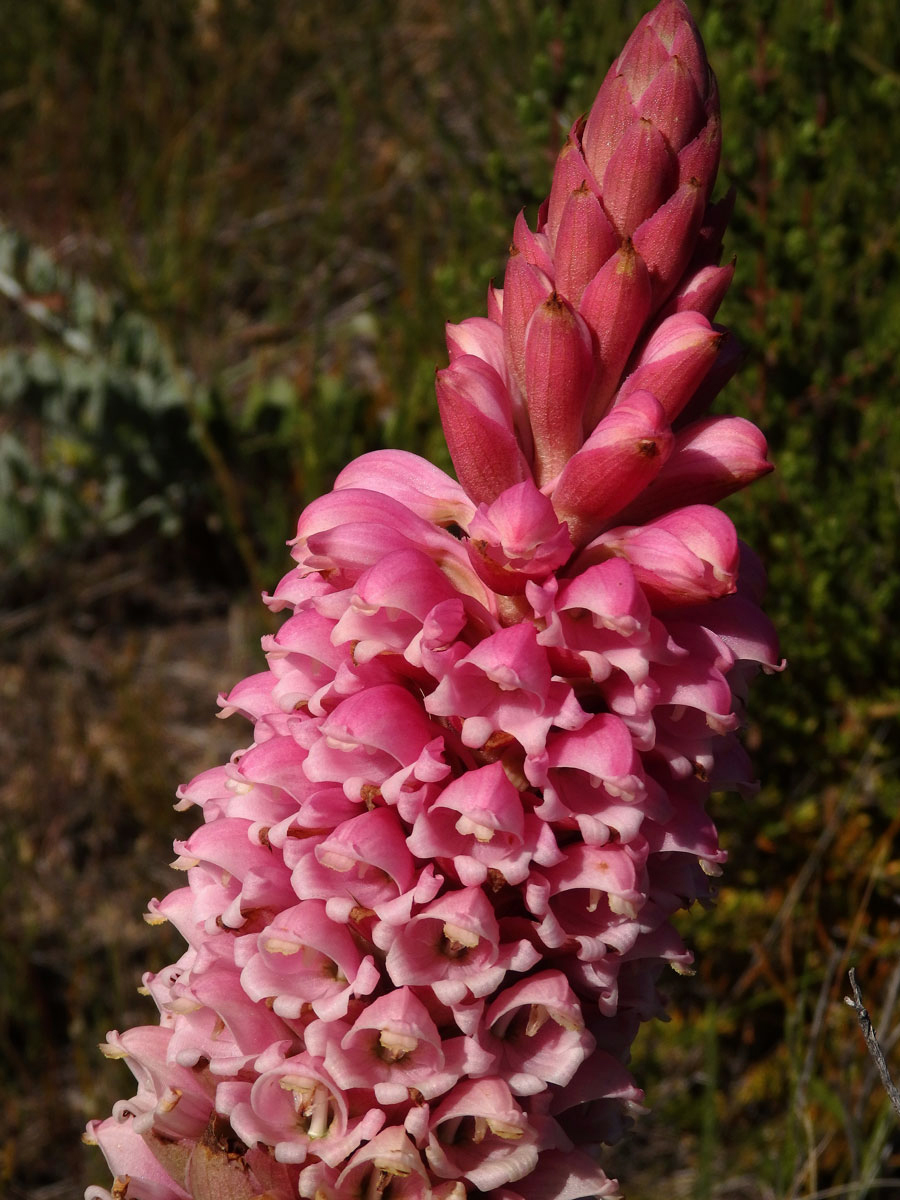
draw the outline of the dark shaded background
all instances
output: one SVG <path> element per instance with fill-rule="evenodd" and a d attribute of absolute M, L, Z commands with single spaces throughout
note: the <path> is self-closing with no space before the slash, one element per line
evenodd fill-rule
<path fill-rule="evenodd" d="M 70 1200 L 106 1172 L 77 1139 L 84 1122 L 130 1091 L 130 1077 L 95 1052 L 107 1029 L 152 1020 L 151 1006 L 135 992 L 142 970 L 159 967 L 180 952 L 171 934 L 140 922 L 146 898 L 172 888 L 170 841 L 192 825 L 169 807 L 175 785 L 247 741 L 247 730 L 213 720 L 215 693 L 259 666 L 258 638 L 268 619 L 254 595 L 280 578 L 295 516 L 353 455 L 384 444 L 415 450 L 446 466 L 432 391 L 444 320 L 482 313 L 488 279 L 501 276 L 516 211 L 534 216 L 568 125 L 590 102 L 608 65 L 647 5 L 609 0 L 495 0 L 448 5 L 429 0 L 0 0 L 0 888 L 0 1192 L 14 1200 Z M 770 568 L 770 610 L 782 634 L 790 672 L 758 683 L 749 740 L 764 787 L 751 802 L 722 796 L 715 813 L 731 855 L 717 910 L 684 917 L 699 974 L 669 982 L 673 1020 L 643 1032 L 634 1068 L 654 1110 L 608 1161 L 634 1199 L 753 1200 L 890 1195 L 900 1184 L 898 1131 L 842 996 L 853 963 L 884 1041 L 893 1049 L 899 1032 L 898 802 L 900 447 L 896 364 L 900 325 L 900 37 L 893 0 L 724 0 L 694 5 L 721 88 L 725 133 L 722 181 L 738 193 L 726 254 L 737 256 L 736 280 L 720 314 L 747 346 L 747 364 L 716 407 L 750 416 L 766 430 L 779 472 L 727 507 Z"/>

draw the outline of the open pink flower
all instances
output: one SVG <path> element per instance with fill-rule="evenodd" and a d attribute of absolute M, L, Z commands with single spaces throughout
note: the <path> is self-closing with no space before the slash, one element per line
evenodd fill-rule
<path fill-rule="evenodd" d="M 319 1016 L 341 1017 L 346 1013 L 352 997 L 370 995 L 380 978 L 371 956 L 363 956 L 346 927 L 329 920 L 323 900 L 311 899 L 283 911 L 255 940 L 255 954 L 251 948 L 241 973 L 241 986 L 252 1000 L 271 1000 L 274 1011 L 281 1016 L 298 1018 L 306 1004 Z"/>
<path fill-rule="evenodd" d="M 580 1005 L 565 976 L 556 971 L 545 971 L 528 977 L 502 992 L 485 1013 L 485 1022 L 490 1034 L 490 1044 L 498 1046 L 501 1071 L 514 1094 L 526 1095 L 545 1090 L 550 1083 L 565 1086 L 572 1078 L 595 1046 L 594 1039 L 586 1029 Z"/>
<path fill-rule="evenodd" d="M 495 990 L 509 970 L 526 971 L 538 961 L 538 955 L 528 940 L 519 938 L 512 942 L 502 942 L 502 932 L 492 905 L 481 888 L 470 887 L 452 891 L 426 905 L 402 927 L 383 928 L 382 948 L 387 949 L 385 968 L 394 985 L 428 985 L 445 1004 L 464 999 L 467 989 L 473 996 L 484 996 Z"/>
<path fill-rule="evenodd" d="M 506 1083 L 498 1077 L 460 1083 L 431 1117 L 426 1155 L 430 1167 L 440 1179 L 465 1179 L 483 1192 L 525 1177 L 538 1163 L 538 1133 L 515 1101 Z"/>
<path fill-rule="evenodd" d="M 490 874 L 511 884 L 519 884 L 527 878 L 531 862 L 550 865 L 560 860 L 561 854 L 549 826 L 533 813 L 524 811 L 520 794 L 498 762 L 471 772 L 451 782 L 431 807 L 417 819 L 408 841 L 409 848 L 420 858 L 452 858 L 453 868 L 464 886 L 483 884 Z"/>

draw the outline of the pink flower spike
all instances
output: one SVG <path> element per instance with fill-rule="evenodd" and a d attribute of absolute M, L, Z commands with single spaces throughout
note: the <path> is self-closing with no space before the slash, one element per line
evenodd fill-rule
<path fill-rule="evenodd" d="M 553 898 L 565 892 L 575 890 L 587 893 L 585 908 L 588 913 L 594 913 L 604 896 L 611 913 L 619 914 L 630 918 L 636 917 L 646 900 L 634 857 L 627 846 L 612 843 L 601 846 L 578 844 L 568 849 L 564 862 L 547 870 L 545 874 Z"/>
<path fill-rule="evenodd" d="M 191 1070 L 170 1062 L 167 1056 L 171 1042 L 172 1030 L 156 1026 L 147 1026 L 129 1030 L 121 1035 L 112 1030 L 99 1048 L 107 1059 L 124 1059 L 138 1083 L 138 1093 L 129 1104 L 136 1116 L 135 1129 L 141 1134 L 155 1127 L 160 1134 L 173 1140 L 200 1136 L 207 1125 L 212 1109 L 212 1092 Z"/>
<path fill-rule="evenodd" d="M 542 1153 L 537 1168 L 526 1178 L 516 1183 L 520 1200 L 597 1200 L 618 1200 L 620 1193 L 617 1181 L 609 1179 L 590 1155 L 578 1150 L 568 1149 L 564 1152 L 553 1150 Z"/>
<path fill-rule="evenodd" d="M 199 827 L 175 843 L 184 884 L 148 906 L 148 923 L 170 922 L 188 945 L 175 963 L 143 978 L 159 1022 L 109 1036 L 104 1053 L 126 1059 L 137 1080 L 136 1094 L 87 1131 L 117 1177 L 111 1191 L 88 1189 L 93 1200 L 340 1200 L 585 1200 L 617 1193 L 585 1148 L 620 1137 L 643 1097 L 625 1067 L 640 1022 L 665 1014 L 657 979 L 666 963 L 684 971 L 692 959 L 671 921 L 678 909 L 711 899 L 725 856 L 706 808 L 714 788 L 753 796 L 753 770 L 739 737 L 753 676 L 782 669 L 775 632 L 761 611 L 765 572 L 715 502 L 769 471 L 764 436 L 746 420 L 706 412 L 741 360 L 737 339 L 710 323 L 734 273 L 720 262 L 733 196 L 710 203 L 721 147 L 718 90 L 684 0 L 661 0 L 639 24 L 607 74 L 588 115 L 573 124 L 533 229 L 519 213 L 502 288 L 488 287 L 487 314 L 446 326 L 449 365 L 436 372 L 437 403 L 458 481 L 414 454 L 386 449 L 361 456 L 300 514 L 290 568 L 265 602 L 286 619 L 262 641 L 267 669 L 237 685 L 220 703 L 250 721 L 249 746 L 178 790 L 179 810 L 197 808 Z"/>
<path fill-rule="evenodd" d="M 669 63 L 669 53 L 668 48 L 655 32 L 649 13 L 634 30 L 613 67 L 627 83 L 632 100 L 636 105 L 658 74 Z"/>
<path fill-rule="evenodd" d="M 684 427 L 704 417 L 718 394 L 734 375 L 743 363 L 745 355 L 744 348 L 730 332 L 717 328 L 722 335 L 715 360 L 686 407 L 682 411 L 674 423 L 676 430 Z"/>
<path fill-rule="evenodd" d="M 669 58 L 642 95 L 636 106 L 641 116 L 652 121 L 665 138 L 669 146 L 677 153 L 692 140 L 705 122 L 706 116 L 703 103 L 690 72 L 684 63 L 676 55 Z"/>
<path fill-rule="evenodd" d="M 392 900 L 408 891 L 415 883 L 415 865 L 406 847 L 404 829 L 394 810 L 380 808 L 364 812 L 336 827 L 324 840 L 306 839 L 286 859 L 294 864 L 291 880 L 296 894 L 306 899 L 315 897 L 323 899 L 346 896 L 356 905 L 374 910 L 380 903 Z"/>
<path fill-rule="evenodd" d="M 273 1146 L 277 1162 L 303 1163 L 312 1145 L 319 1157 L 328 1158 L 329 1141 L 341 1141 L 348 1129 L 348 1110 L 346 1098 L 318 1061 L 304 1053 L 284 1059 L 261 1073 L 252 1086 L 222 1084 L 217 1093 L 218 1109 L 228 1116 L 235 1133 L 248 1145 L 267 1144 Z"/>
<path fill-rule="evenodd" d="M 347 642 L 353 642 L 353 659 L 356 664 L 368 662 L 377 655 L 391 652 L 403 654 L 421 630 L 426 617 L 438 605 L 455 597 L 456 593 L 449 580 L 429 558 L 419 550 L 409 549 L 387 554 L 361 576 L 341 617 L 330 631 L 331 641 L 337 646 Z"/>
<path fill-rule="evenodd" d="M 771 622 L 753 602 L 744 595 L 738 594 L 723 598 L 715 603 L 689 612 L 692 617 L 722 640 L 737 660 L 760 664 L 768 673 L 783 670 L 784 664 L 780 657 L 777 634 Z"/>
<path fill-rule="evenodd" d="M 340 780 L 349 799 L 360 798 L 363 785 L 379 786 L 401 766 L 412 765 L 434 734 L 427 717 L 410 693 L 396 683 L 379 685 L 357 693 L 343 701 L 323 720 L 304 766 L 304 771 L 308 779 L 321 782 Z"/>
<path fill-rule="evenodd" d="M 557 789 L 563 778 L 570 782 L 577 781 L 590 787 L 596 798 L 594 803 L 603 804 L 603 794 L 632 803 L 643 799 L 646 793 L 644 772 L 627 728 L 620 718 L 610 713 L 595 714 L 581 730 L 561 732 L 548 744 L 547 775 L 540 782 L 545 792 L 544 805 L 548 811 L 554 801 L 558 800 Z M 554 772 L 568 773 L 554 776 Z"/>
<path fill-rule="evenodd" d="M 709 69 L 702 41 L 685 0 L 663 0 L 641 20 L 648 22 L 670 54 L 680 56 L 689 66 L 700 89 L 706 86 Z"/>
<path fill-rule="evenodd" d="M 718 110 L 718 97 L 717 90 L 714 85 L 706 106 L 708 117 L 705 125 L 693 140 L 686 145 L 678 154 L 679 186 L 693 180 L 697 183 L 705 200 L 708 202 L 713 189 L 720 161 L 722 137 L 721 122 Z"/>
<path fill-rule="evenodd" d="M 607 630 L 642 646 L 649 638 L 650 607 L 629 565 L 621 559 L 611 559 L 590 567 L 565 583 L 558 596 L 556 607 L 559 611 L 576 610 L 578 616 L 590 615 L 594 630 Z"/>
<path fill-rule="evenodd" d="M 265 671 L 248 677 L 239 683 L 227 694 L 220 695 L 219 700 L 221 710 L 218 715 L 224 719 L 236 712 L 251 720 L 255 720 L 271 710 L 272 706 L 271 699 L 273 681 L 269 672 Z"/>
<path fill-rule="evenodd" d="M 354 582 L 362 572 L 391 550 L 417 547 L 429 555 L 464 592 L 468 583 L 479 595 L 484 593 L 472 575 L 465 554 L 456 538 L 444 529 L 430 523 L 390 496 L 350 487 L 324 495 L 309 505 L 300 518 L 292 553 L 307 573 L 318 572 L 333 584 L 344 587 Z M 323 603 L 324 597 L 317 596 L 313 602 Z"/>

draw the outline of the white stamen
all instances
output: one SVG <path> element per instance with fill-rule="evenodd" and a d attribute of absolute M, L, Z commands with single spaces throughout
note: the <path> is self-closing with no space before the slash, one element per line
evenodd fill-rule
<path fill-rule="evenodd" d="M 470 949 L 478 946 L 480 938 L 478 934 L 471 930 L 461 927 L 450 922 L 446 922 L 443 927 L 443 932 L 444 936 L 448 941 Z"/>
<path fill-rule="evenodd" d="M 332 851 L 324 851 L 316 856 L 321 864 L 326 867 L 341 872 L 346 872 L 352 869 L 357 860 L 345 855 Z"/>
<path fill-rule="evenodd" d="M 341 737 L 333 734 L 328 734 L 324 739 L 326 744 L 329 748 L 346 752 L 350 752 L 359 748 L 358 743 L 348 737 Z"/>
<path fill-rule="evenodd" d="M 495 830 L 488 826 L 478 822 L 464 814 L 457 821 L 455 827 L 457 832 L 464 836 L 474 836 L 477 841 L 482 844 L 489 843 L 494 837 Z"/>
<path fill-rule="evenodd" d="M 521 686 L 521 681 L 513 668 L 505 664 L 498 664 L 490 670 L 486 672 L 487 676 L 503 691 L 517 691 Z"/>
<path fill-rule="evenodd" d="M 326 1087 L 314 1080 L 292 1075 L 284 1075 L 279 1082 L 281 1088 L 292 1093 L 292 1099 L 295 1111 L 300 1119 L 298 1123 L 311 1140 L 326 1136 L 330 1124 L 329 1113 L 330 1093 Z"/>
<path fill-rule="evenodd" d="M 525 1031 L 527 1036 L 531 1037 L 535 1035 L 550 1017 L 550 1013 L 544 1005 L 538 1004 L 532 1004 L 530 1008 L 529 1016 Z"/>
<path fill-rule="evenodd" d="M 274 937 L 266 938 L 263 944 L 266 951 L 270 953 L 285 955 L 292 955 L 298 952 L 300 946 L 296 943 Z"/>
<path fill-rule="evenodd" d="M 496 1136 L 506 1140 L 520 1140 L 524 1131 L 518 1127 L 493 1118 L 487 1118 L 487 1124 L 491 1132 Z"/>
<path fill-rule="evenodd" d="M 416 1050 L 418 1043 L 418 1039 L 408 1034 L 403 1034 L 393 1030 L 385 1029 L 380 1032 L 379 1039 L 379 1044 L 383 1052 L 380 1056 L 388 1062 L 398 1062 Z"/>

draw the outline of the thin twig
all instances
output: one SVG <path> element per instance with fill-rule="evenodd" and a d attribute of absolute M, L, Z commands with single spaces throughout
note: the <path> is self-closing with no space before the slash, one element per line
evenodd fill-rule
<path fill-rule="evenodd" d="M 882 1050 L 867 1010 L 863 1003 L 861 993 L 856 978 L 855 968 L 851 968 L 848 973 L 853 996 L 845 998 L 845 1003 L 855 1011 L 868 1051 L 876 1066 L 889 1099 L 896 1113 L 900 1118 L 900 1091 L 893 1082 Z"/>
<path fill-rule="evenodd" d="M 900 988 L 900 961 L 899 959 L 888 981 L 885 998 L 879 1016 L 878 1027 L 881 1031 L 879 1042 L 886 1059 L 896 1045 L 900 1030 L 900 1026 L 890 1027 Z M 877 1068 L 873 1062 L 865 1074 L 856 1107 L 856 1116 L 859 1121 L 863 1120 L 865 1106 L 875 1083 Z"/>

